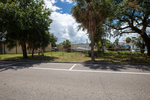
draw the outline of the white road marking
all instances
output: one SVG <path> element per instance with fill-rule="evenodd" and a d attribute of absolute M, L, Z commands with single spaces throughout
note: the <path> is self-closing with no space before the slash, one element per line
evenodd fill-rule
<path fill-rule="evenodd" d="M 75 63 L 69 70 L 72 70 L 76 65 Z"/>
<path fill-rule="evenodd" d="M 30 69 L 36 69 L 47 70 L 51 70 L 64 71 L 68 71 L 81 72 L 91 72 L 95 73 L 93 72 L 98 73 L 104 73 L 117 74 L 128 74 L 141 75 L 150 75 L 150 73 L 146 73 L 136 72 L 121 72 L 107 71 L 99 71 L 85 70 L 74 70 L 70 69 L 72 70 L 68 69 L 60 69 L 50 68 L 46 68 L 34 67 L 30 67 Z M 73 68 L 73 67 L 72 66 L 72 68 Z"/>

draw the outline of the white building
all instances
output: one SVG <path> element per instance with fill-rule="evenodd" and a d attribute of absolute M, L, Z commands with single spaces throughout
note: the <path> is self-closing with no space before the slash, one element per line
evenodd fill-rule
<path fill-rule="evenodd" d="M 76 44 L 71 44 L 71 49 L 77 51 L 87 51 L 91 50 L 91 47 L 89 45 L 91 44 L 87 43 L 80 43 Z M 63 48 L 62 44 L 58 44 L 57 47 L 58 51 L 62 51 L 63 49 L 61 48 Z"/>
<path fill-rule="evenodd" d="M 117 44 L 120 46 L 130 46 L 132 48 L 130 48 L 132 52 L 140 52 L 140 48 L 135 45 L 132 43 L 120 42 Z M 147 49 L 145 45 L 145 53 L 147 53 Z"/>

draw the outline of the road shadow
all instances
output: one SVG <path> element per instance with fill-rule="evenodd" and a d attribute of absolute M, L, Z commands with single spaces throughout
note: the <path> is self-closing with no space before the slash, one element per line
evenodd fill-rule
<path fill-rule="evenodd" d="M 83 64 L 84 67 L 90 67 L 88 68 L 93 69 L 98 70 L 96 69 L 107 70 L 118 71 L 132 69 L 138 69 L 144 71 L 150 71 L 150 65 L 148 64 L 134 64 L 120 63 L 92 63 L 94 64 L 90 63 L 92 64 L 86 62 L 86 63 Z"/>
<path fill-rule="evenodd" d="M 57 57 L 43 56 L 39 56 L 32 58 L 30 57 L 26 59 L 21 58 L 23 57 L 18 57 L 15 59 L 16 58 L 11 58 L 1 61 L 0 62 L 0 72 L 1 72 L 11 69 L 11 70 L 15 70 L 27 68 L 32 67 L 35 65 L 37 65 L 37 66 L 41 64 L 42 63 L 49 63 L 50 61 L 54 61 L 55 59 L 59 59 Z"/>

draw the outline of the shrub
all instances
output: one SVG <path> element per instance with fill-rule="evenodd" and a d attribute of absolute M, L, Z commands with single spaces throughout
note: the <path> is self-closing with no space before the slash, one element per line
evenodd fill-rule
<path fill-rule="evenodd" d="M 126 43 L 130 43 L 131 39 L 132 38 L 128 37 L 126 39 Z"/>
<path fill-rule="evenodd" d="M 106 50 L 111 51 L 129 51 L 131 49 L 119 49 L 109 48 Z"/>
<path fill-rule="evenodd" d="M 145 49 L 141 48 L 140 47 L 140 52 L 143 54 L 145 51 Z"/>
<path fill-rule="evenodd" d="M 94 56 L 97 57 L 102 57 L 103 56 L 103 52 L 101 51 L 94 51 Z M 88 54 L 89 57 L 91 57 L 91 51 L 89 51 Z"/>

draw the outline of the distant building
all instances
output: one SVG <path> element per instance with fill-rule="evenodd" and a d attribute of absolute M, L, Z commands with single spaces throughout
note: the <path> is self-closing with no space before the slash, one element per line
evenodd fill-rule
<path fill-rule="evenodd" d="M 122 42 L 118 42 L 119 47 L 120 46 L 123 46 L 130 45 L 130 43 Z"/>
<path fill-rule="evenodd" d="M 0 54 L 22 54 L 23 52 L 22 47 L 19 45 L 18 45 L 11 49 L 7 48 L 7 44 L 4 43 L 4 41 L 0 41 Z M 45 52 L 47 52 L 51 51 L 51 43 L 45 48 Z M 28 54 L 32 53 L 32 50 L 28 50 L 27 48 L 27 52 Z M 36 50 L 33 52 L 38 53 L 39 51 L 43 51 L 40 49 Z M 27 44 L 27 46 L 28 46 L 28 45 Z"/>
<path fill-rule="evenodd" d="M 122 46 L 127 47 L 125 46 L 130 46 L 130 50 L 133 52 L 140 52 L 140 48 L 135 45 L 136 44 L 123 42 L 118 42 L 118 46 Z M 147 49 L 145 45 L 145 53 L 147 53 Z"/>
<path fill-rule="evenodd" d="M 90 43 L 79 43 L 77 44 L 71 44 L 71 48 L 72 50 L 76 50 L 77 52 L 77 50 L 84 51 L 84 50 L 87 51 L 91 49 L 90 45 L 89 47 Z M 58 51 L 60 51 L 64 50 L 63 47 L 63 45 L 62 44 L 58 44 L 57 47 Z"/>
<path fill-rule="evenodd" d="M 91 49 L 90 45 L 89 47 L 90 43 L 81 43 L 76 45 L 78 46 L 76 47 L 86 48 L 87 49 Z"/>

